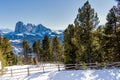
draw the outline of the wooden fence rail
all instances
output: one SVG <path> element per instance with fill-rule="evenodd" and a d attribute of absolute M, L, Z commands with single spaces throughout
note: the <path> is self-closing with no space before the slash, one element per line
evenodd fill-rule
<path fill-rule="evenodd" d="M 74 69 L 78 70 L 89 69 L 107 69 L 120 68 L 120 62 L 114 62 L 110 63 L 91 63 L 77 64 L 67 64 L 65 65 L 65 69 Z"/>
<path fill-rule="evenodd" d="M 120 68 L 120 62 L 114 62 L 112 63 L 91 63 L 77 64 L 60 64 L 46 65 L 39 66 L 33 67 L 24 68 L 18 69 L 13 69 L 1 71 L 1 73 L 4 73 L 4 75 L 2 76 L 7 77 L 11 77 L 24 75 L 28 76 L 39 72 L 39 73 L 43 73 L 53 71 L 58 71 L 71 69 L 75 70 L 79 70 L 94 69 L 109 69 L 116 68 L 114 67 Z"/>
<path fill-rule="evenodd" d="M 47 65 L 33 67 L 24 68 L 18 69 L 11 69 L 2 71 L 1 73 L 4 73 L 4 77 L 12 77 L 16 76 L 27 75 L 28 76 L 32 74 L 39 73 L 37 72 L 43 73 L 53 71 L 59 71 L 64 69 L 64 65 L 62 64 L 52 64 L 54 65 L 49 65 L 45 66 Z"/>

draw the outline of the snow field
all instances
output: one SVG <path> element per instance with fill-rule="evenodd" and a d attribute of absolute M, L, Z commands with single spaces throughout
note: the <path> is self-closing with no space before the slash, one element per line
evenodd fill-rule
<path fill-rule="evenodd" d="M 58 66 L 55 64 L 44 64 L 40 65 L 37 65 L 39 66 L 33 65 L 19 66 L 15 66 L 7 67 L 8 70 L 12 69 L 10 68 L 15 69 L 26 68 L 30 68 L 30 72 L 31 70 L 29 77 L 26 73 L 26 75 L 15 76 L 11 77 L 5 77 L 6 74 L 1 77 L 0 80 L 120 80 L 120 69 L 118 68 L 109 69 L 93 70 L 64 70 L 64 67 L 65 66 L 61 65 L 63 68 L 59 68 L 62 70 L 60 71 L 58 71 Z M 44 73 L 42 69 L 43 69 L 42 65 L 43 67 L 44 65 L 44 71 L 45 71 Z M 24 69 L 22 72 L 24 73 Z M 20 71 L 19 69 L 18 72 Z"/>

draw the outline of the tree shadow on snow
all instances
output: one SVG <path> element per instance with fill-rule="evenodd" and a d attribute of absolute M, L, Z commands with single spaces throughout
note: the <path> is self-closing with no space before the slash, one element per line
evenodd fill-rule
<path fill-rule="evenodd" d="M 36 78 L 42 75 L 42 74 L 44 74 L 43 72 L 38 72 L 38 73 L 31 74 L 29 76 L 27 76 L 24 78 L 26 80 L 27 79 L 28 80 Z M 45 72 L 46 73 L 46 72 Z"/>

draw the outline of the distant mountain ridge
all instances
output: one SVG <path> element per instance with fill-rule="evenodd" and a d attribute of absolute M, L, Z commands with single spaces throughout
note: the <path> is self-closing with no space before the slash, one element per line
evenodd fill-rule
<path fill-rule="evenodd" d="M 34 24 L 29 23 L 25 25 L 23 22 L 20 21 L 16 23 L 15 30 L 7 33 L 5 33 L 3 34 L 1 29 L 0 32 L 4 37 L 8 37 L 13 46 L 20 46 L 23 40 L 27 40 L 31 45 L 34 41 L 38 40 L 42 40 L 46 34 L 51 40 L 54 36 L 58 36 L 59 39 L 62 43 L 63 39 L 63 31 L 65 30 L 52 30 L 46 27 L 41 24 L 37 25 L 32 25 Z"/>
<path fill-rule="evenodd" d="M 20 21 L 16 23 L 15 32 L 16 33 L 41 33 L 43 31 L 49 32 L 52 31 L 48 28 L 47 28 L 41 24 L 37 25 L 32 25 L 34 24 L 29 23 L 26 25 L 22 24 L 24 23 Z"/>

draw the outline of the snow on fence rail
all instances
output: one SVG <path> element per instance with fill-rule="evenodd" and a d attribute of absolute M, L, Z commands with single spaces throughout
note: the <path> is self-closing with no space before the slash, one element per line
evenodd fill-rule
<path fill-rule="evenodd" d="M 120 68 L 120 62 L 114 62 L 112 63 L 92 63 L 78 64 L 64 64 L 66 65 L 60 64 L 54 64 L 40 65 L 31 67 L 23 68 L 19 69 L 21 68 L 17 69 L 12 69 L 12 68 L 1 72 L 5 73 L 4 74 L 3 77 L 11 77 L 25 75 L 29 75 L 27 76 L 40 72 L 38 73 L 43 73 L 53 71 L 59 71 L 63 70 L 67 69 L 65 70 L 72 69 L 77 70 L 81 70 L 85 69 L 83 70 L 90 69 L 111 69 L 115 67 Z"/>
<path fill-rule="evenodd" d="M 2 73 L 3 73 L 5 74 L 1 77 L 12 77 L 16 76 L 27 75 L 27 76 L 40 72 L 38 73 L 43 73 L 53 71 L 59 71 L 64 69 L 64 65 L 62 64 L 50 64 L 48 65 L 42 65 L 31 67 L 26 68 L 12 69 L 12 68 L 7 70 L 7 69 L 2 71 Z"/>

